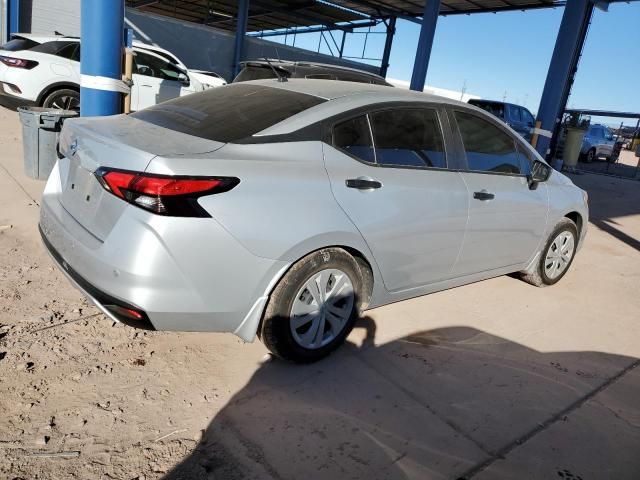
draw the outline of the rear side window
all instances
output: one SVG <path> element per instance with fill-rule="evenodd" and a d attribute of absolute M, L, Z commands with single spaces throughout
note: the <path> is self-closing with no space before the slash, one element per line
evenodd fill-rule
<path fill-rule="evenodd" d="M 0 49 L 7 51 L 18 51 L 30 49 L 40 44 L 30 39 L 22 38 L 14 38 L 0 47 Z"/>
<path fill-rule="evenodd" d="M 522 121 L 526 123 L 533 125 L 534 123 L 534 119 L 532 115 L 527 109 L 523 108 L 521 109 Z"/>
<path fill-rule="evenodd" d="M 474 115 L 457 111 L 455 116 L 464 146 L 469 170 L 473 171 L 512 174 L 521 174 L 520 163 L 513 138 L 505 132 L 488 121 Z"/>
<path fill-rule="evenodd" d="M 65 58 L 70 58 L 73 51 L 73 47 L 77 46 L 79 42 L 61 41 L 52 41 L 43 43 L 32 48 L 31 51 L 60 56 L 62 56 Z"/>
<path fill-rule="evenodd" d="M 336 125 L 333 131 L 333 136 L 334 146 L 363 161 L 370 163 L 375 163 L 375 157 L 370 130 L 366 115 L 345 121 Z"/>
<path fill-rule="evenodd" d="M 446 163 L 442 136 L 436 111 L 429 109 L 398 109 L 372 113 L 371 118 L 377 163 L 382 165 L 395 166 L 424 167 L 446 168 Z"/>
<path fill-rule="evenodd" d="M 520 108 L 514 105 L 507 105 L 510 120 L 519 122 L 522 121 Z"/>
<path fill-rule="evenodd" d="M 135 118 L 163 127 L 191 135 L 221 142 L 234 142 L 248 137 L 299 113 L 327 101 L 313 96 L 276 88 L 243 84 L 235 84 L 228 86 L 212 89 L 178 98 L 147 108 L 130 115 Z"/>
<path fill-rule="evenodd" d="M 471 100 L 469 103 L 482 109 L 501 119 L 504 119 L 504 104 L 499 103 L 495 102 L 491 102 L 475 101 Z"/>

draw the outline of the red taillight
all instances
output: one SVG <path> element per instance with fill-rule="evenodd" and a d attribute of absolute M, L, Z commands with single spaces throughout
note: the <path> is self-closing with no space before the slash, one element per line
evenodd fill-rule
<path fill-rule="evenodd" d="M 156 175 L 100 168 L 94 173 L 105 189 L 128 202 L 157 214 L 172 216 L 206 217 L 211 216 L 195 201 L 201 196 L 225 192 L 236 186 L 239 182 L 238 178 L 228 177 L 188 177 Z"/>
<path fill-rule="evenodd" d="M 37 61 L 30 60 L 12 57 L 0 56 L 0 62 L 10 67 L 13 67 L 27 69 L 31 69 L 38 65 Z"/>

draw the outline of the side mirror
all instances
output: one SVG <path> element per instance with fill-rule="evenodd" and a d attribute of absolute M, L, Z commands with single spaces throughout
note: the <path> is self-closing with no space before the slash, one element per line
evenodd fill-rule
<path fill-rule="evenodd" d="M 185 86 L 189 86 L 190 84 L 190 79 L 187 73 L 183 72 L 181 72 L 178 76 L 178 81 L 179 81 Z"/>
<path fill-rule="evenodd" d="M 535 190 L 540 182 L 545 182 L 550 177 L 551 173 L 551 167 L 545 163 L 538 160 L 535 160 L 533 163 L 531 173 L 528 177 L 529 187 L 531 190 Z"/>

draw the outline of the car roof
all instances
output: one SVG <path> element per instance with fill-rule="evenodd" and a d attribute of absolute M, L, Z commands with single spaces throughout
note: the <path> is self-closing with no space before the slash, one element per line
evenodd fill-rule
<path fill-rule="evenodd" d="M 362 74 L 374 77 L 380 80 L 385 81 L 384 77 L 369 71 L 347 66 L 306 61 L 295 61 L 275 59 L 258 59 L 254 60 L 250 60 L 241 62 L 241 66 L 264 66 L 269 67 L 270 64 L 275 67 L 297 66 L 304 67 L 314 67 L 338 70 Z"/>
<path fill-rule="evenodd" d="M 435 95 L 379 85 L 345 81 L 317 79 L 289 79 L 286 83 L 273 79 L 243 82 L 242 85 L 256 85 L 281 89 L 322 98 L 327 101 L 286 119 L 279 123 L 260 132 L 255 136 L 288 134 L 304 127 L 338 114 L 354 109 L 370 105 L 391 102 L 423 102 L 433 104 L 443 104 L 475 110 L 484 114 L 482 110 L 466 103 Z"/>

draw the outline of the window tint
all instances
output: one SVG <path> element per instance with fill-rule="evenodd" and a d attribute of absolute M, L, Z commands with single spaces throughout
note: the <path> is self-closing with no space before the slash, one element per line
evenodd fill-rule
<path fill-rule="evenodd" d="M 326 101 L 321 98 L 277 88 L 242 84 L 233 85 L 212 89 L 167 101 L 131 114 L 132 117 L 163 127 L 191 135 L 221 142 L 232 142 L 248 137 L 303 111 Z"/>
<path fill-rule="evenodd" d="M 376 112 L 370 115 L 374 139 L 377 163 L 382 165 L 397 166 L 430 167 L 446 168 L 446 164 L 442 137 L 436 112 L 430 109 L 399 109 Z"/>
<path fill-rule="evenodd" d="M 526 109 L 522 107 L 521 111 L 522 117 L 522 121 L 528 124 L 534 125 L 535 121 L 532 114 Z"/>
<path fill-rule="evenodd" d="M 460 112 L 455 112 L 455 116 L 465 149 L 469 169 L 475 171 L 482 171 L 513 174 L 517 174 L 521 172 L 520 164 L 514 141 L 512 137 L 490 122 L 471 114 Z"/>
<path fill-rule="evenodd" d="M 179 63 L 176 58 L 169 54 L 165 52 L 160 51 L 152 50 L 155 54 L 160 56 L 165 59 L 172 64 L 176 65 L 180 64 Z M 137 47 L 137 50 L 147 50 L 148 52 L 148 49 L 141 47 Z"/>
<path fill-rule="evenodd" d="M 62 41 L 52 41 L 43 43 L 32 48 L 31 51 L 55 55 L 59 55 L 62 50 L 66 52 L 65 48 L 71 46 L 77 46 L 78 42 Z"/>
<path fill-rule="evenodd" d="M 501 119 L 505 118 L 504 117 L 504 104 L 496 102 L 489 102 L 477 100 L 470 100 L 469 103 L 482 109 Z"/>
<path fill-rule="evenodd" d="M 243 68 L 233 81 L 233 83 L 255 80 L 277 78 L 276 73 L 267 65 L 263 66 L 247 66 Z M 289 73 L 281 70 L 280 71 L 281 74 L 286 77 L 289 77 Z"/>
<path fill-rule="evenodd" d="M 40 44 L 32 40 L 24 38 L 14 38 L 0 47 L 0 49 L 7 51 L 18 51 L 30 49 Z"/>
<path fill-rule="evenodd" d="M 333 135 L 334 146 L 366 162 L 375 163 L 375 158 L 369 126 L 365 115 L 337 124 L 334 128 Z"/>
<path fill-rule="evenodd" d="M 56 53 L 56 55 L 65 58 L 73 60 L 79 47 L 79 46 L 78 42 L 74 44 L 70 44 L 63 47 Z M 78 60 L 79 58 L 79 53 L 78 55 Z"/>
<path fill-rule="evenodd" d="M 509 114 L 509 119 L 512 121 L 516 121 L 518 122 L 522 121 L 520 108 L 514 105 L 507 105 L 507 106 Z"/>
<path fill-rule="evenodd" d="M 531 174 L 533 162 L 537 159 L 533 153 L 526 147 L 518 143 L 517 147 L 519 155 L 521 167 L 521 173 L 525 175 Z"/>
<path fill-rule="evenodd" d="M 168 80 L 178 81 L 182 73 L 181 70 L 169 62 L 151 55 L 139 51 L 134 54 L 134 62 L 135 74 Z"/>

